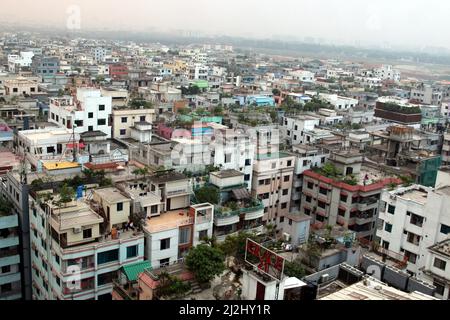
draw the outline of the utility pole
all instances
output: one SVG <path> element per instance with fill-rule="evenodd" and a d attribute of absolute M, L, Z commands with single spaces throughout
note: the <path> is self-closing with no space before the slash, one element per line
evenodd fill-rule
<path fill-rule="evenodd" d="M 72 131 L 73 141 L 73 161 L 74 163 L 77 162 L 77 152 L 76 148 L 77 148 L 75 140 L 75 130 L 76 126 L 74 123 L 72 126 L 73 133 Z"/>

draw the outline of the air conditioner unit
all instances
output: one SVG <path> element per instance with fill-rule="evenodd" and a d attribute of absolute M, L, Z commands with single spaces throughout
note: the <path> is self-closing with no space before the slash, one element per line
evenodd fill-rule
<path fill-rule="evenodd" d="M 81 227 L 75 227 L 77 228 L 73 228 L 73 232 L 76 234 L 83 232 L 82 231 Z"/>
<path fill-rule="evenodd" d="M 323 274 L 320 278 L 320 283 L 324 283 L 328 281 L 330 277 L 329 274 Z"/>
<path fill-rule="evenodd" d="M 287 233 L 283 233 L 283 240 L 286 242 L 290 242 L 291 236 L 291 235 Z"/>

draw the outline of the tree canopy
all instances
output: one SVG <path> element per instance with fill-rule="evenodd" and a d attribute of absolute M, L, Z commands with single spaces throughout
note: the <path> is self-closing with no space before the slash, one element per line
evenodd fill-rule
<path fill-rule="evenodd" d="M 185 260 L 187 266 L 189 270 L 193 272 L 198 282 L 203 283 L 207 283 L 211 281 L 214 277 L 220 275 L 225 269 L 224 256 L 221 250 L 206 244 L 200 244 L 195 247 L 191 248 Z"/>

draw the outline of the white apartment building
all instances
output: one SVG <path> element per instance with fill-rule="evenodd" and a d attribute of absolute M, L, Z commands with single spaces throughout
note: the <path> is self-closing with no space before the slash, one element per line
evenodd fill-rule
<path fill-rule="evenodd" d="M 208 78 L 209 71 L 209 67 L 204 65 L 200 63 L 195 63 L 188 66 L 189 78 L 191 80 L 207 80 Z"/>
<path fill-rule="evenodd" d="M 302 82 L 314 82 L 315 80 L 315 74 L 309 71 L 303 70 L 295 70 L 289 72 L 289 76 L 294 80 L 296 80 Z"/>
<path fill-rule="evenodd" d="M 379 78 L 383 80 L 387 80 L 396 81 L 396 82 L 400 81 L 400 71 L 394 69 L 392 65 L 383 65 L 379 68 L 374 69 L 374 74 L 376 78 Z"/>
<path fill-rule="evenodd" d="M 98 62 L 103 62 L 105 58 L 111 55 L 112 51 L 110 48 L 98 47 L 91 49 L 91 53 L 93 56 L 95 61 Z"/>
<path fill-rule="evenodd" d="M 56 205 L 51 201 L 47 201 L 41 194 L 49 192 L 54 199 L 59 199 L 58 190 L 31 190 L 29 198 L 30 225 L 31 237 L 32 291 L 34 300 L 110 300 L 114 282 L 117 272 L 122 266 L 143 260 L 144 248 L 144 237 L 142 232 L 124 229 L 124 225 L 128 222 L 130 210 L 130 199 L 123 196 L 116 188 L 95 189 L 93 198 L 82 197 L 62 205 Z"/>
<path fill-rule="evenodd" d="M 222 170 L 229 169 L 233 169 L 244 174 L 244 182 L 248 184 L 248 189 L 251 190 L 251 185 L 253 173 L 253 167 L 255 152 L 255 146 L 250 139 L 250 135 L 245 133 L 241 130 L 227 129 L 220 129 L 214 131 L 215 140 L 210 145 L 212 163 L 215 167 L 219 167 Z"/>
<path fill-rule="evenodd" d="M 280 130 L 283 137 L 289 145 L 303 144 L 307 143 L 305 133 L 305 131 L 309 131 L 314 130 L 316 126 L 319 126 L 320 122 L 320 118 L 307 115 L 301 115 L 293 117 L 284 117 Z"/>
<path fill-rule="evenodd" d="M 36 55 L 32 52 L 20 52 L 20 54 L 18 55 L 8 55 L 8 68 L 9 72 L 15 73 L 19 72 L 21 68 L 27 67 L 31 67 L 32 62 L 32 58 Z"/>
<path fill-rule="evenodd" d="M 301 202 L 303 182 L 303 172 L 310 169 L 314 167 L 321 167 L 325 164 L 329 157 L 330 153 L 313 146 L 307 145 L 302 145 L 293 145 L 292 150 L 296 157 L 295 162 L 295 166 L 293 176 L 293 180 L 291 196 L 291 211 L 300 211 L 301 206 Z"/>
<path fill-rule="evenodd" d="M 49 122 L 55 123 L 60 126 L 72 129 L 72 125 L 76 125 L 75 130 L 76 133 L 81 133 L 89 131 L 99 131 L 104 133 L 108 139 L 111 138 L 111 125 L 109 120 L 112 110 L 112 96 L 103 97 L 100 90 L 89 88 L 78 88 L 76 97 L 67 96 L 54 98 L 50 98 L 49 118 Z"/>
<path fill-rule="evenodd" d="M 450 231 L 450 188 L 447 181 L 447 185 L 435 189 L 418 185 L 404 187 L 391 191 L 383 191 L 381 197 L 381 204 L 379 216 L 378 227 L 376 234 L 380 241 L 381 246 L 388 256 L 398 260 L 399 255 L 403 260 L 407 271 L 419 279 L 427 281 L 440 288 L 437 293 L 442 298 L 449 299 L 450 276 L 445 272 L 450 265 L 442 258 L 444 262 L 436 261 L 437 256 L 441 256 L 437 247 L 440 243 L 449 239 Z"/>
<path fill-rule="evenodd" d="M 331 94 L 319 93 L 319 98 L 323 100 L 327 103 L 334 107 L 335 110 L 347 110 L 354 107 L 358 105 L 359 101 L 356 99 L 345 97 L 339 96 L 336 94 Z"/>

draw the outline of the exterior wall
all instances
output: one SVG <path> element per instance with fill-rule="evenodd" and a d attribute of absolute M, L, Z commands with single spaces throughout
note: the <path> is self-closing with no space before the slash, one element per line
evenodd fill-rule
<path fill-rule="evenodd" d="M 153 122 L 155 118 L 154 109 L 129 109 L 125 110 L 112 110 L 113 128 L 113 138 L 131 138 L 131 129 L 135 122 L 145 121 L 151 123 Z M 121 130 L 126 130 L 125 134 L 121 134 Z M 126 122 L 122 122 L 122 118 L 126 118 Z"/>
<path fill-rule="evenodd" d="M 254 170 L 252 182 L 252 195 L 261 199 L 265 207 L 265 214 L 263 220 L 268 223 L 278 223 L 280 217 L 282 217 L 289 213 L 293 179 L 293 174 L 295 162 L 295 156 L 289 156 L 285 157 L 263 160 L 255 160 Z M 268 181 L 269 185 L 264 183 L 260 185 L 260 181 Z M 287 194 L 283 195 L 283 190 L 287 190 Z"/>
<path fill-rule="evenodd" d="M 179 228 L 175 228 L 173 229 L 167 230 L 160 232 L 150 234 L 146 232 L 146 252 L 145 256 L 146 260 L 150 261 L 152 268 L 156 269 L 160 267 L 160 260 L 169 258 L 170 263 L 175 263 L 178 259 Z M 170 248 L 163 250 L 160 249 L 161 240 L 170 238 Z M 148 223 L 151 223 L 151 219 L 150 219 Z"/>
<path fill-rule="evenodd" d="M 0 248 L 3 252 L 0 256 L 0 300 L 17 300 L 22 297 L 21 286 L 21 281 L 20 264 L 21 262 L 19 246 L 19 222 L 18 215 L 15 215 L 13 209 L 10 215 L 0 216 L 0 231 L 9 230 L 10 234 L 6 238 L 0 237 Z"/>

